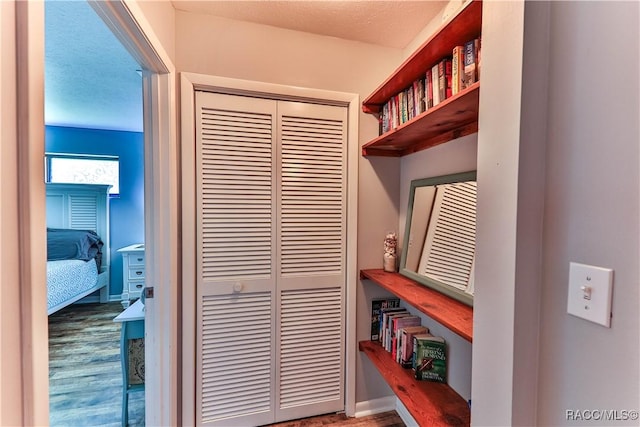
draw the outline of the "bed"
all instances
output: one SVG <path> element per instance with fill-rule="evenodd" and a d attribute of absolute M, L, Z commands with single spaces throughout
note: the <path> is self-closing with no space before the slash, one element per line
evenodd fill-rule
<path fill-rule="evenodd" d="M 100 293 L 99 302 L 107 302 L 109 298 L 109 275 L 110 259 L 108 185 L 78 184 L 55 184 L 46 184 L 47 231 L 47 309 L 49 315 L 97 291 Z"/>

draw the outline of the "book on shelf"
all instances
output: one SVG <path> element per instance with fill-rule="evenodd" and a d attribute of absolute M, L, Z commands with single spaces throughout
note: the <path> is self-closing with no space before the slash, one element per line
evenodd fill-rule
<path fill-rule="evenodd" d="M 429 330 L 427 327 L 421 325 L 417 326 L 410 326 L 402 328 L 399 332 L 400 338 L 400 363 L 403 368 L 412 368 L 413 354 L 413 336 L 419 334 L 428 334 Z"/>
<path fill-rule="evenodd" d="M 413 315 L 407 316 L 398 318 L 394 318 L 392 322 L 391 333 L 391 349 L 392 357 L 396 362 L 400 363 L 400 356 L 401 330 L 406 327 L 414 326 L 418 326 L 422 323 L 420 317 Z"/>
<path fill-rule="evenodd" d="M 426 111 L 426 106 L 425 101 L 426 103 L 425 94 L 425 82 L 422 78 L 417 80 L 418 85 L 417 90 L 418 97 L 417 100 L 416 105 L 418 114 L 420 114 Z"/>
<path fill-rule="evenodd" d="M 440 102 L 441 102 L 451 97 L 452 93 L 451 91 L 452 75 L 452 62 L 450 58 L 443 58 L 438 64 L 439 95 Z"/>
<path fill-rule="evenodd" d="M 412 118 L 415 117 L 415 104 L 414 99 L 413 84 L 412 87 L 406 90 L 407 96 L 407 114 L 408 120 L 414 119 Z"/>
<path fill-rule="evenodd" d="M 452 95 L 456 95 L 462 88 L 462 79 L 464 67 L 464 46 L 460 45 L 454 47 L 452 53 L 452 84 L 451 82 Z"/>
<path fill-rule="evenodd" d="M 425 93 L 425 111 L 434 107 L 433 100 L 433 89 L 432 70 L 430 69 L 425 72 L 425 89 L 424 87 Z"/>
<path fill-rule="evenodd" d="M 432 77 L 431 79 L 432 83 L 432 87 L 433 105 L 434 107 L 438 105 L 441 101 L 440 96 L 439 73 L 439 64 L 435 64 L 431 69 Z"/>
<path fill-rule="evenodd" d="M 476 43 L 475 39 L 469 41 L 465 43 L 464 48 L 464 70 L 463 85 L 463 89 L 467 88 L 477 81 L 477 64 Z"/>
<path fill-rule="evenodd" d="M 384 299 L 373 299 L 371 305 L 372 305 L 371 314 L 371 341 L 377 341 L 379 340 L 381 313 L 382 310 L 389 308 L 396 308 L 400 307 L 400 298 L 386 298 Z"/>
<path fill-rule="evenodd" d="M 444 383 L 446 383 L 446 344 L 444 338 L 433 336 L 429 334 L 418 334 L 413 336 L 413 365 L 414 375 L 417 380 L 423 380 Z"/>
<path fill-rule="evenodd" d="M 400 124 L 406 123 L 408 120 L 408 95 L 407 91 L 403 91 L 398 95 L 400 95 L 401 105 L 401 109 Z"/>
<path fill-rule="evenodd" d="M 475 39 L 476 56 L 476 80 L 478 81 L 480 80 L 480 76 L 481 52 L 481 37 L 479 37 Z"/>
<path fill-rule="evenodd" d="M 378 336 L 378 341 L 382 344 L 384 344 L 384 332 L 385 330 L 384 325 L 387 320 L 388 315 L 392 313 L 399 312 L 408 312 L 404 307 L 397 306 L 399 307 L 392 307 L 384 308 L 380 309 L 380 318 Z"/>

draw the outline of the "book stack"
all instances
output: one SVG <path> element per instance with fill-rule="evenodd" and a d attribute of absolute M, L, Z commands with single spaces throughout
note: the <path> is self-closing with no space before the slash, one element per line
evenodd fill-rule
<path fill-rule="evenodd" d="M 382 134 L 396 128 L 402 124 L 407 122 L 425 111 L 426 111 L 425 100 L 425 88 L 423 79 L 418 79 L 408 88 L 392 97 L 383 105 L 380 117 L 380 133 Z"/>
<path fill-rule="evenodd" d="M 425 77 L 414 81 L 412 85 L 389 99 L 382 107 L 379 118 L 380 126 L 380 136 L 398 127 L 460 92 L 479 80 L 480 72 L 480 38 L 476 38 L 453 48 L 451 56 L 447 56 L 431 66 L 425 73 Z"/>
<path fill-rule="evenodd" d="M 396 298 L 378 299 L 372 301 L 372 318 L 371 341 L 377 341 L 388 352 L 392 358 L 404 368 L 413 369 L 415 378 L 419 380 L 446 382 L 446 343 L 442 337 L 435 337 L 429 334 L 429 329 L 421 324 L 421 320 L 419 316 L 412 315 L 409 311 L 400 306 L 400 301 Z"/>

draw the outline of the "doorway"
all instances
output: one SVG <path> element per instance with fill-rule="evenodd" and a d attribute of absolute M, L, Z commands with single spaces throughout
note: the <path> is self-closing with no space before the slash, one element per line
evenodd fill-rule
<path fill-rule="evenodd" d="M 49 421 L 52 426 L 68 424 L 89 425 L 117 423 L 128 414 L 131 425 L 144 425 L 144 389 L 139 385 L 136 392 L 127 393 L 126 403 L 132 402 L 126 415 L 122 409 L 124 400 L 122 396 L 131 384 L 143 384 L 144 351 L 142 344 L 129 347 L 140 354 L 122 356 L 120 333 L 123 323 L 113 321 L 129 304 L 139 298 L 144 284 L 144 250 L 139 250 L 141 262 L 131 267 L 125 265 L 130 258 L 123 249 L 144 244 L 144 148 L 141 68 L 86 1 L 74 2 L 45 2 L 45 169 L 48 239 L 47 274 L 48 308 L 56 294 L 67 295 L 56 307 L 65 306 L 49 315 Z M 61 236 L 78 236 L 77 229 L 89 229 L 97 234 L 96 258 L 87 261 L 89 253 L 57 254 L 53 249 L 53 242 L 62 242 Z M 110 184 L 104 210 L 97 211 L 106 221 L 105 227 L 93 227 L 87 212 L 88 189 L 91 184 Z M 48 203 L 55 197 L 67 197 L 70 206 L 80 205 L 77 221 L 71 208 L 66 212 L 74 221 L 56 222 L 62 214 L 58 203 Z M 62 195 L 51 195 L 58 183 L 70 184 Z M 126 377 L 122 358 L 137 362 Z M 100 265 L 95 284 L 88 266 Z M 104 285 L 100 290 L 73 302 L 95 287 Z M 65 243 L 76 245 L 76 241 L 64 238 Z M 82 262 L 63 258 L 80 257 Z M 55 232 L 48 227 L 64 227 Z"/>
<path fill-rule="evenodd" d="M 147 424 L 176 425 L 178 398 L 177 393 L 176 330 L 177 304 L 174 297 L 178 286 L 177 217 L 177 175 L 174 104 L 174 68 L 143 14 L 134 4 L 128 6 L 121 2 L 97 2 L 91 4 L 123 43 L 143 69 L 145 173 L 145 241 L 153 240 L 155 248 L 147 252 L 149 269 L 146 280 L 155 286 L 155 299 L 146 303 L 146 323 L 151 326 L 146 338 L 147 388 L 153 391 L 146 393 Z M 16 103 L 24 114 L 16 126 L 17 169 L 15 175 L 22 193 L 30 197 L 16 197 L 20 211 L 30 213 L 15 219 L 15 226 L 26 239 L 20 245 L 19 259 L 21 279 L 14 284 L 22 295 L 18 302 L 22 314 L 18 360 L 23 360 L 18 367 L 22 374 L 11 378 L 22 397 L 22 405 L 14 410 L 24 425 L 39 425 L 48 423 L 48 393 L 46 343 L 42 341 L 47 322 L 45 310 L 46 291 L 44 287 L 46 251 L 40 243 L 43 234 L 32 232 L 44 228 L 45 201 L 42 168 L 44 121 L 42 92 L 44 75 L 43 53 L 44 5 L 39 2 L 14 2 L 16 47 L 20 54 L 15 56 L 19 79 L 17 84 Z M 162 329 L 164 334 L 153 333 Z M 149 212 L 156 212 L 152 219 Z"/>

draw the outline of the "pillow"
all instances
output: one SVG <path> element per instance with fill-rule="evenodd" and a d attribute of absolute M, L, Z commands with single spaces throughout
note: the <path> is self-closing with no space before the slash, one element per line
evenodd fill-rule
<path fill-rule="evenodd" d="M 101 264 L 101 251 L 103 244 L 102 240 L 94 231 L 88 230 L 62 229 L 47 228 L 47 261 L 77 259 L 87 261 L 95 258 L 99 271 Z"/>

